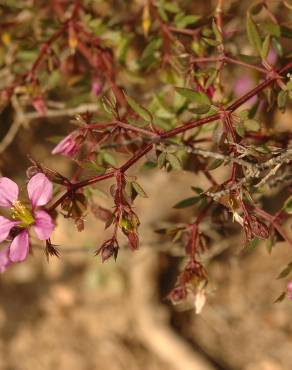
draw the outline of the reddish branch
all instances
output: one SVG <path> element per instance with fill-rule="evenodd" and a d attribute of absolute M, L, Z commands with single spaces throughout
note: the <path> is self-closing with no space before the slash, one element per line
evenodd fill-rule
<path fill-rule="evenodd" d="M 277 80 L 282 75 L 288 72 L 292 67 L 292 61 L 285 66 L 278 70 L 278 72 L 273 76 L 267 79 L 250 91 L 238 99 L 233 103 L 226 107 L 226 112 L 232 113 L 252 97 L 256 95 Z M 162 140 L 166 139 L 185 132 L 192 129 L 220 119 L 223 114 L 219 112 L 210 116 L 185 124 L 161 134 L 157 134 L 153 137 L 157 143 Z M 53 210 L 61 204 L 63 200 L 69 196 L 71 192 L 104 180 L 115 176 L 115 169 L 105 174 L 92 177 L 68 186 L 69 188 L 66 193 L 61 196 L 49 209 Z M 133 155 L 120 169 L 122 172 L 126 171 L 153 148 L 154 144 L 150 143 L 138 152 Z"/>

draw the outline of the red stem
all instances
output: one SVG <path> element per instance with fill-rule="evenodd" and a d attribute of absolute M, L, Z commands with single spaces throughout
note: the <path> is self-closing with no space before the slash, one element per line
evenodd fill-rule
<path fill-rule="evenodd" d="M 292 67 L 292 61 L 277 71 L 277 73 L 273 77 L 269 78 L 227 107 L 225 111 L 233 112 L 252 97 L 257 94 L 275 81 L 279 77 L 277 76 L 288 72 Z M 217 113 L 207 117 L 203 118 L 196 121 L 192 121 L 187 124 L 182 125 L 159 135 L 156 137 L 161 140 L 172 137 L 176 135 L 184 132 L 196 127 L 203 125 L 207 123 L 215 121 L 221 118 L 221 113 Z M 65 194 L 50 207 L 50 211 L 54 209 L 67 197 L 71 190 L 76 190 L 103 180 L 115 176 L 115 171 L 111 171 L 106 174 L 93 177 L 74 184 L 70 188 Z M 151 150 L 154 144 L 150 143 L 146 147 L 136 154 L 121 167 L 120 170 L 124 171 L 128 170 L 131 166 L 147 153 Z"/>

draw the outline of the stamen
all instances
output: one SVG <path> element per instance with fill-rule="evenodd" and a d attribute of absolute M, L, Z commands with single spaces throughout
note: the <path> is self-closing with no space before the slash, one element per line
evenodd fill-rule
<path fill-rule="evenodd" d="M 22 202 L 18 200 L 14 202 L 13 203 L 13 207 L 11 207 L 11 215 L 12 219 L 22 221 L 23 225 L 19 225 L 22 226 L 28 226 L 34 223 L 35 221 L 33 216 L 29 210 L 21 203 Z"/>

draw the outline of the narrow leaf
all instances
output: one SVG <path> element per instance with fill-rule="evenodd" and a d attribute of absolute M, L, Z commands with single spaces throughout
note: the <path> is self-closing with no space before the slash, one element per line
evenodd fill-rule
<path fill-rule="evenodd" d="M 139 195 L 145 198 L 147 198 L 148 197 L 146 193 L 142 187 L 136 182 L 132 182 L 132 186 Z"/>
<path fill-rule="evenodd" d="M 168 153 L 167 156 L 167 158 L 173 169 L 178 170 L 182 169 L 182 165 L 180 161 L 177 156 L 171 153 Z"/>
<path fill-rule="evenodd" d="M 151 121 L 151 115 L 145 108 L 140 105 L 132 98 L 128 96 L 126 96 L 126 99 L 128 103 L 133 110 L 135 112 L 141 117 L 145 120 L 147 121 Z"/>
<path fill-rule="evenodd" d="M 250 14 L 248 14 L 247 17 L 247 21 L 246 25 L 247 29 L 247 33 L 250 44 L 252 45 L 259 55 L 261 55 L 262 45 L 261 39 L 259 34 L 258 29 Z"/>
<path fill-rule="evenodd" d="M 184 208 L 189 207 L 199 202 L 200 198 L 201 200 L 200 196 L 197 196 L 193 197 L 187 198 L 181 201 L 176 204 L 175 204 L 173 208 L 180 209 Z"/>
<path fill-rule="evenodd" d="M 201 92 L 197 92 L 187 88 L 177 87 L 175 89 L 177 93 L 178 93 L 186 98 L 191 101 L 197 102 L 197 103 L 205 105 L 209 105 L 211 104 L 209 99 L 207 95 L 205 93 Z"/>
<path fill-rule="evenodd" d="M 287 277 L 290 273 L 292 270 L 292 262 L 290 262 L 280 273 L 277 278 L 277 279 L 281 279 Z"/>

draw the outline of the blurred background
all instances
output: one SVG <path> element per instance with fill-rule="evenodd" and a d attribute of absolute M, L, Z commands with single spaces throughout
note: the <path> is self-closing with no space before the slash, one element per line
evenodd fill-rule
<path fill-rule="evenodd" d="M 263 243 L 252 249 L 244 249 L 237 236 L 219 241 L 204 257 L 210 279 L 207 301 L 200 314 L 196 315 L 194 309 L 180 309 L 170 304 L 166 297 L 172 287 L 183 263 L 179 249 L 153 231 L 159 227 L 174 222 L 188 222 L 191 212 L 173 210 L 172 206 L 183 198 L 192 184 L 205 189 L 207 185 L 203 176 L 188 173 L 180 174 L 163 172 L 155 169 L 151 171 L 140 171 L 139 182 L 150 198 L 138 198 L 135 204 L 137 212 L 141 217 L 141 247 L 135 254 L 127 249 L 120 251 L 117 262 L 109 261 L 103 264 L 92 253 L 107 236 L 102 223 L 89 214 L 86 220 L 86 231 L 78 233 L 73 223 L 59 216 L 58 225 L 52 241 L 59 246 L 61 258 L 50 258 L 48 263 L 41 247 L 35 246 L 32 254 L 25 263 L 15 265 L 0 276 L 0 370 L 165 370 L 292 370 L 292 303 L 286 300 L 279 304 L 272 303 L 283 290 L 283 282 L 275 278 L 291 258 L 291 248 L 284 242 L 278 243 L 270 255 Z M 1 146 L 0 173 L 21 183 L 29 164 L 28 155 L 66 175 L 72 174 L 72 164 L 67 158 L 50 156 L 53 145 L 46 138 L 68 132 L 66 125 L 73 117 L 70 112 L 59 117 L 37 117 L 18 127 L 15 135 L 8 145 Z M 269 112 L 269 120 L 277 123 L 279 131 L 291 130 L 292 111 L 288 108 L 284 115 L 276 111 Z M 13 107 L 9 106 L 2 111 L 0 119 L 0 143 L 5 137 L 13 122 Z M 215 1 L 197 1 L 187 5 L 197 13 L 207 13 L 214 8 Z M 265 201 L 269 209 L 273 209 L 278 201 L 276 192 Z M 105 196 L 99 199 L 102 206 L 111 207 L 111 200 Z M 236 13 L 238 16 L 248 4 L 237 2 Z M 7 2 L 0 1 L 2 16 L 7 10 Z M 107 8 L 106 3 L 97 1 L 105 13 L 114 6 Z M 100 186 L 100 190 L 106 190 L 112 182 L 108 181 Z M 142 161 L 130 173 L 137 174 L 141 167 Z M 224 178 L 226 174 L 222 169 L 216 176 Z M 271 2 L 276 11 L 280 2 Z M 96 100 L 91 97 L 90 104 L 94 104 Z M 230 1 L 228 7 L 236 2 Z"/>

